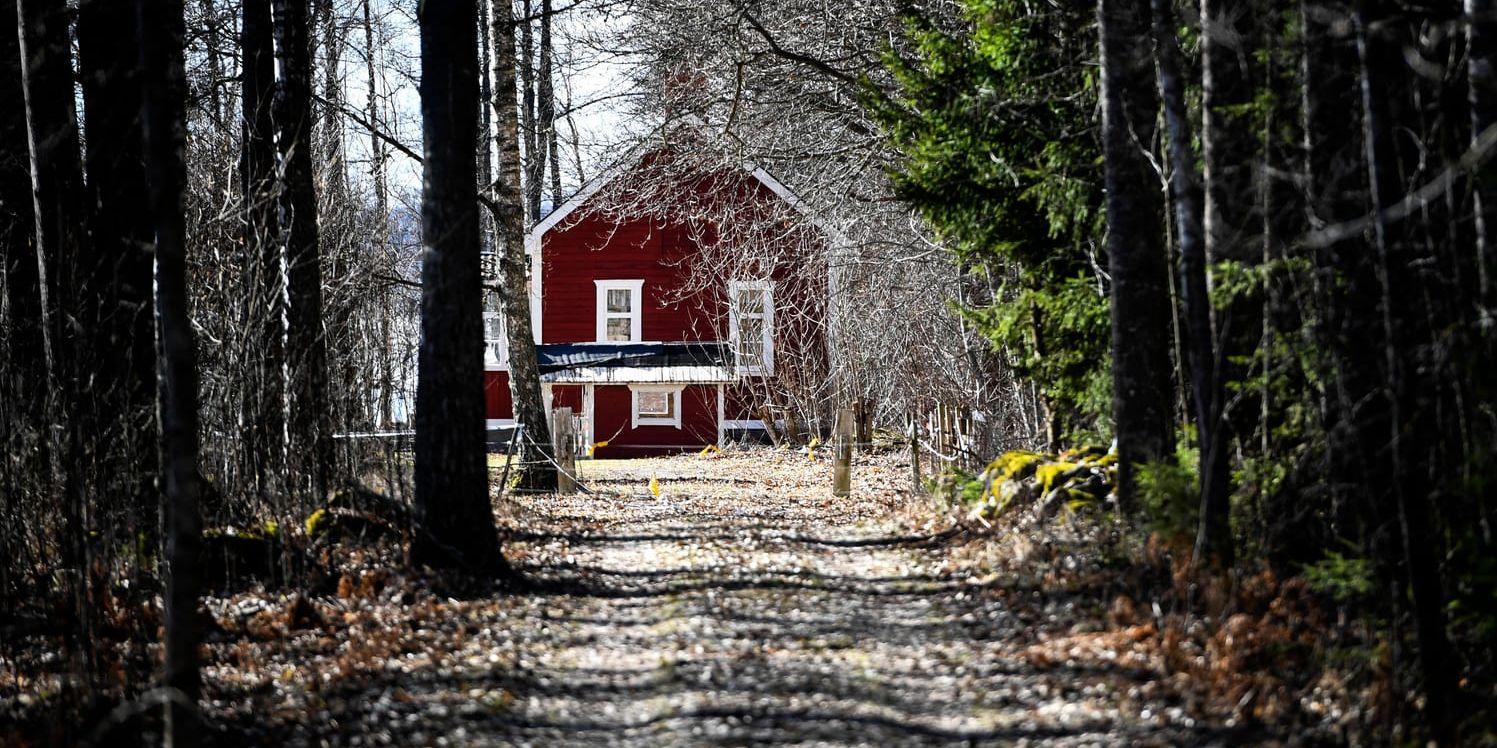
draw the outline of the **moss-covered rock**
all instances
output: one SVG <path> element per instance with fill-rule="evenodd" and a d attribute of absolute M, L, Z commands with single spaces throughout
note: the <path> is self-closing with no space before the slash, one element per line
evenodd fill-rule
<path fill-rule="evenodd" d="M 303 524 L 308 539 L 315 543 L 377 543 L 399 539 L 401 531 L 386 519 L 369 513 L 336 507 L 322 507 L 310 514 Z"/>
<path fill-rule="evenodd" d="M 1034 474 L 1036 468 L 1046 460 L 1045 456 L 1035 452 L 1017 450 L 1004 453 L 990 463 L 985 473 L 995 482 L 1021 480 L 1029 477 Z"/>
<path fill-rule="evenodd" d="M 990 463 L 985 471 L 952 495 L 967 504 L 973 518 L 986 520 L 1003 514 L 1014 508 L 1039 504 L 1043 516 L 1051 516 L 1062 507 L 1072 508 L 1101 503 L 1113 492 L 1116 456 L 1096 447 L 1082 447 L 1055 456 L 1026 451 L 1006 452 Z"/>

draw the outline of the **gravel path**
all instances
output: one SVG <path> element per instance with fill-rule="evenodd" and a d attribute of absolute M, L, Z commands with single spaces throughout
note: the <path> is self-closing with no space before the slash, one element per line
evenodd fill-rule
<path fill-rule="evenodd" d="M 762 457 L 690 462 L 688 458 L 617 463 L 588 481 L 596 495 L 524 499 L 515 525 L 527 528 L 506 550 L 540 586 L 519 601 L 523 612 L 509 619 L 515 656 L 498 683 L 515 699 L 446 733 L 456 743 L 673 745 L 775 743 L 843 745 L 1010 743 L 1040 742 L 1057 745 L 1221 743 L 1225 733 L 1199 731 L 1178 707 L 1137 703 L 1151 672 L 1125 665 L 1061 664 L 1038 668 L 1023 654 L 1044 628 L 1045 611 L 1068 601 L 1034 599 L 1036 613 L 1017 614 L 989 587 L 944 572 L 947 549 L 942 541 L 922 542 L 891 512 L 893 471 L 861 470 L 858 499 L 833 499 L 801 457 Z M 657 499 L 644 490 L 652 474 L 665 488 Z"/>

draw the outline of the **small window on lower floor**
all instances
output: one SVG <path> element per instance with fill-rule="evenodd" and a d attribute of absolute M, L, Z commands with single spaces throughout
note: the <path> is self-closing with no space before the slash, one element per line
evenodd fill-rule
<path fill-rule="evenodd" d="M 631 386 L 632 400 L 632 426 L 651 425 L 665 425 L 679 428 L 681 424 L 681 386 L 642 385 Z"/>

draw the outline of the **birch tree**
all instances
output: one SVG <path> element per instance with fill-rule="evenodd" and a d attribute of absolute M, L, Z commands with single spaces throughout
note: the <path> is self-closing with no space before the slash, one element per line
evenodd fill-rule
<path fill-rule="evenodd" d="M 529 300 L 525 240 L 525 198 L 522 190 L 520 145 L 521 119 L 516 88 L 515 19 L 509 0 L 489 0 L 493 63 L 493 97 L 491 104 L 495 126 L 495 145 L 498 156 L 498 168 L 489 191 L 490 208 L 498 232 L 501 296 L 509 348 L 509 376 L 514 413 L 523 435 L 516 451 L 520 458 L 519 485 L 529 489 L 546 490 L 556 486 L 556 467 L 549 425 L 542 395 Z"/>

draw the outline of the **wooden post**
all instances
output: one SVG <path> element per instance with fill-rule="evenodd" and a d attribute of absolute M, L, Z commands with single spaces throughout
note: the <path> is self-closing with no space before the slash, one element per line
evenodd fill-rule
<path fill-rule="evenodd" d="M 974 451 L 973 446 L 973 437 L 972 420 L 969 411 L 963 410 L 959 417 L 959 431 L 957 448 L 962 457 L 961 464 L 971 468 L 971 456 Z"/>
<path fill-rule="evenodd" d="M 554 450 L 559 468 L 557 489 L 560 494 L 574 493 L 576 489 L 576 436 L 571 407 L 562 407 L 554 410 L 552 414 L 552 429 Z"/>
<path fill-rule="evenodd" d="M 954 434 L 954 414 L 951 406 L 941 405 L 941 440 L 940 451 L 944 459 L 951 456 L 954 452 L 955 439 Z"/>
<path fill-rule="evenodd" d="M 909 415 L 910 456 L 911 466 L 912 491 L 916 493 L 920 492 L 922 488 L 920 457 L 920 417 L 918 411 L 912 410 Z"/>
<path fill-rule="evenodd" d="M 855 433 L 855 422 L 853 409 L 840 409 L 837 413 L 834 434 L 833 492 L 835 496 L 849 496 L 851 492 L 851 463 Z"/>
<path fill-rule="evenodd" d="M 946 437 L 945 428 L 945 410 L 944 405 L 937 403 L 934 411 L 931 437 L 932 447 L 937 456 L 945 454 L 945 441 Z M 939 464 L 934 461 L 937 457 L 933 457 L 932 468 L 933 474 L 938 472 Z"/>
<path fill-rule="evenodd" d="M 505 460 L 499 485 L 499 491 L 501 495 L 508 489 L 508 480 L 510 473 L 511 464 L 515 454 L 515 448 L 522 436 L 523 424 L 516 422 L 510 434 L 506 444 Z"/>

